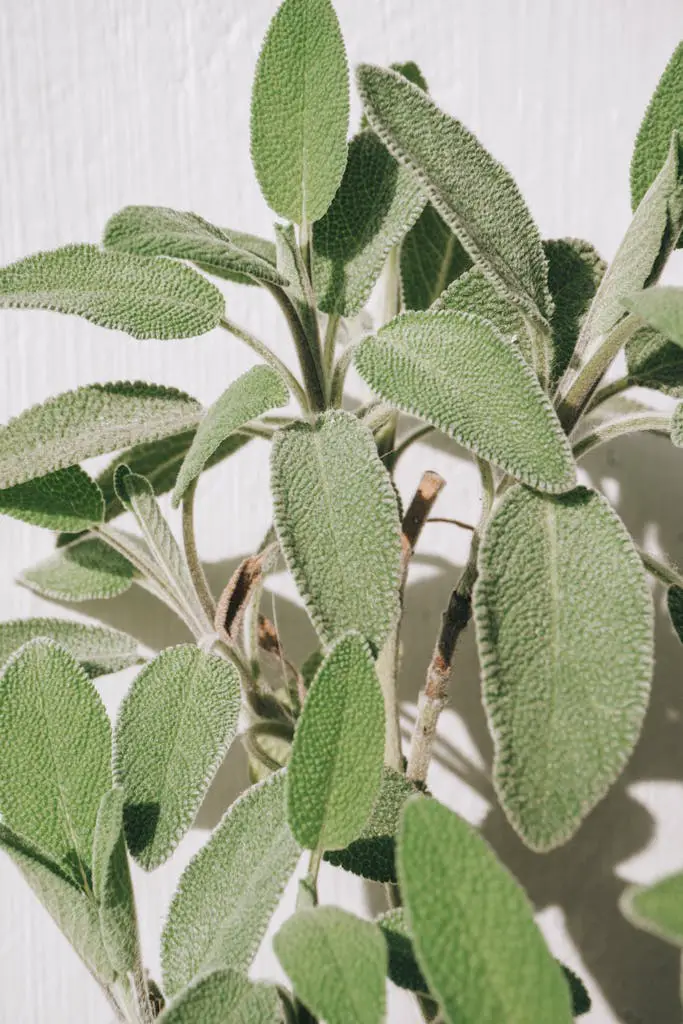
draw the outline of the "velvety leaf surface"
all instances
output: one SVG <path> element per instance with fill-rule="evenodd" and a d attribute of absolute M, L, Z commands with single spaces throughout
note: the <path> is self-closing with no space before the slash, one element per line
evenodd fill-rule
<path fill-rule="evenodd" d="M 272 20 L 259 57 L 253 89 L 251 115 L 251 149 L 255 172 L 265 199 L 278 215 L 297 224 L 316 221 L 325 213 L 341 181 L 347 157 L 346 138 L 349 118 L 348 73 L 345 50 L 336 14 L 329 0 L 284 0 Z"/>
<path fill-rule="evenodd" d="M 276 434 L 271 459 L 271 481 L 274 503 L 274 520 L 283 554 L 321 639 L 328 645 L 346 632 L 356 630 L 379 650 L 398 611 L 398 590 L 401 552 L 400 527 L 396 496 L 391 480 L 380 460 L 371 432 L 349 413 L 334 411 L 323 414 L 313 423 L 298 423 Z"/>
<path fill-rule="evenodd" d="M 385 742 L 385 711 L 384 700 L 370 650 L 359 634 L 349 634 L 335 644 L 315 676 L 297 723 L 287 775 L 287 814 L 294 836 L 302 846 L 312 850 L 342 849 L 357 838 L 368 821 L 381 785 Z"/>
<path fill-rule="evenodd" d="M 554 961 L 533 919 L 531 908 L 522 889 L 493 854 L 482 838 L 463 820 L 433 799 L 415 797 L 405 806 L 398 848 L 398 870 L 400 886 L 418 963 L 441 1006 L 444 1019 L 449 1024 L 480 1024 L 484 1021 L 524 1024 L 535 1021 L 571 1024 L 572 1018 L 568 989 L 558 964 Z"/>
<path fill-rule="evenodd" d="M 193 645 L 183 645 L 165 650 L 140 672 L 122 704 L 116 726 L 114 773 L 125 794 L 125 825 L 128 847 L 139 864 L 148 871 L 156 867 L 168 858 L 192 824 L 204 796 L 236 733 L 240 704 L 240 685 L 238 672 L 232 664 Z"/>
<path fill-rule="evenodd" d="M 683 42 L 677 46 L 652 96 L 639 130 L 631 162 L 630 175 L 632 206 L 635 210 L 660 171 L 667 157 L 673 130 L 683 129 Z"/>
<path fill-rule="evenodd" d="M 646 326 L 638 330 L 628 342 L 625 348 L 629 378 L 634 384 L 655 389 L 676 398 L 683 398 L 683 348 L 654 329 Z"/>
<path fill-rule="evenodd" d="M 400 263 L 403 300 L 406 310 L 423 310 L 431 306 L 451 283 L 471 267 L 472 262 L 464 248 L 433 206 L 428 202 L 415 224 L 402 241 Z"/>
<path fill-rule="evenodd" d="M 318 907 L 296 913 L 285 922 L 274 939 L 274 947 L 281 964 L 293 983 L 295 993 L 310 1011 L 330 1024 L 380 1024 L 384 1019 L 386 995 L 385 986 L 387 955 L 384 940 L 376 925 L 334 907 Z"/>
<path fill-rule="evenodd" d="M 313 280 L 320 308 L 328 313 L 349 317 L 355 315 L 365 304 L 379 276 L 391 248 L 399 242 L 418 217 L 425 204 L 425 198 L 412 174 L 394 159 L 373 131 L 365 130 L 355 137 L 349 145 L 348 160 L 341 184 L 324 217 L 316 223 L 313 234 Z"/>
<path fill-rule="evenodd" d="M 397 317 L 376 334 L 361 341 L 354 360 L 362 377 L 382 399 L 444 431 L 463 445 L 529 485 L 551 492 L 569 490 L 575 483 L 575 468 L 569 446 L 555 413 L 534 374 L 511 341 L 501 336 L 489 322 L 459 312 L 413 312 Z"/>
<path fill-rule="evenodd" d="M 19 577 L 19 582 L 40 595 L 55 600 L 71 602 L 78 602 L 115 597 L 130 589 L 137 572 L 129 561 L 98 538 L 85 535 L 60 548 L 46 559 L 34 566 L 23 571 Z"/>
<path fill-rule="evenodd" d="M 162 1013 L 158 1019 L 160 1024 L 229 1024 L 282 1024 L 282 1009 L 276 987 L 268 984 L 251 982 L 244 976 L 232 970 L 219 970 L 200 978 L 183 991 Z"/>
<path fill-rule="evenodd" d="M 556 384 L 569 364 L 584 319 L 605 272 L 606 265 L 592 245 L 585 240 L 573 238 L 544 241 L 544 249 L 548 263 L 548 282 L 555 308 L 551 319 L 552 335 L 552 351 L 550 373 L 551 386 Z"/>
<path fill-rule="evenodd" d="M 199 475 L 208 461 L 226 440 L 242 426 L 270 410 L 287 405 L 289 397 L 288 390 L 279 374 L 269 367 L 260 365 L 254 367 L 236 380 L 207 411 L 199 425 L 189 450 L 179 472 L 173 493 L 173 505 L 178 505 L 188 487 Z"/>
<path fill-rule="evenodd" d="M 677 447 L 683 447 L 683 403 L 678 403 L 675 408 L 671 421 L 671 432 L 670 434 L 672 443 Z"/>
<path fill-rule="evenodd" d="M 543 852 L 567 841 L 620 774 L 637 741 L 648 701 L 653 659 L 653 606 L 641 560 L 623 524 L 602 496 L 582 487 L 565 496 L 551 499 L 517 487 L 507 492 L 487 526 L 479 556 L 479 574 L 474 593 L 474 611 L 483 676 L 484 699 L 495 742 L 494 781 L 507 816 L 529 847 Z"/>
<path fill-rule="evenodd" d="M 499 294 L 491 283 L 480 269 L 473 267 L 454 280 L 430 307 L 433 312 L 445 310 L 472 314 L 489 321 L 503 336 L 514 340 L 527 363 L 531 366 L 533 359 L 529 334 L 523 315 L 519 309 Z"/>
<path fill-rule="evenodd" d="M 636 926 L 678 947 L 683 948 L 683 873 L 677 873 L 646 887 L 630 887 L 624 894 L 621 901 L 621 908 L 625 916 Z"/>
<path fill-rule="evenodd" d="M 192 860 L 184 871 L 171 905 L 162 938 L 162 961 L 165 989 L 171 997 L 187 986 L 198 973 L 225 966 L 244 972 L 250 965 L 284 889 L 299 859 L 300 850 L 286 821 L 283 773 L 278 773 L 244 793 L 231 807 L 207 843 Z"/>
<path fill-rule="evenodd" d="M 393 155 L 410 169 L 442 218 L 457 236 L 473 260 L 495 284 L 498 291 L 536 320 L 549 321 L 552 307 L 547 280 L 547 266 L 539 234 L 520 192 L 510 175 L 460 122 L 441 111 L 422 90 L 396 72 L 362 64 L 357 71 L 358 86 L 369 122 Z"/>
<path fill-rule="evenodd" d="M 93 847 L 93 894 L 98 903 L 103 941 L 110 960 L 117 973 L 127 974 L 140 965 L 140 951 L 134 898 L 123 832 L 123 819 L 124 797 L 122 789 L 114 788 L 103 795 L 98 812 Z"/>
<path fill-rule="evenodd" d="M 50 529 L 78 532 L 102 521 L 104 513 L 104 500 L 97 484 L 78 466 L 72 466 L 38 478 L 0 490 L 0 514 L 6 514 L 23 521 Z"/>
<path fill-rule="evenodd" d="M 38 637 L 53 639 L 68 650 L 91 678 L 119 671 L 140 661 L 137 641 L 131 636 L 108 627 L 85 624 L 75 621 L 50 618 L 31 618 L 0 623 L 0 665 L 4 664 L 11 655 L 27 642 Z"/>
<path fill-rule="evenodd" d="M 122 331 L 138 339 L 154 338 L 165 339 L 194 337 L 211 330 L 217 325 L 224 311 L 224 300 L 219 290 L 194 270 L 165 260 L 148 258 L 121 252 L 105 252 L 93 245 L 71 245 L 54 251 L 37 253 L 0 270 L 0 308 L 45 309 L 80 316 L 100 326 Z"/>
<path fill-rule="evenodd" d="M 200 412 L 200 404 L 181 391 L 140 382 L 117 382 L 102 385 L 94 384 L 61 394 L 26 410 L 0 429 L 0 487 L 6 488 L 73 466 L 84 459 L 116 450 L 131 444 L 159 439 L 170 433 L 183 431 L 196 425 Z"/>
<path fill-rule="evenodd" d="M 275 224 L 274 228 L 276 243 L 277 265 L 279 270 L 289 281 L 289 286 L 286 291 L 298 314 L 304 329 L 304 333 L 314 349 L 319 343 L 318 339 L 319 331 L 317 313 L 314 307 L 314 295 L 308 276 L 308 271 L 304 263 L 293 224 Z"/>

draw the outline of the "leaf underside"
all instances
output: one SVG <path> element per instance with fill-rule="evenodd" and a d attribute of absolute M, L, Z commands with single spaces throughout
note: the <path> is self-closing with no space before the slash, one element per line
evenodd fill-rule
<path fill-rule="evenodd" d="M 41 637 L 54 640 L 67 649 L 91 678 L 106 674 L 117 672 L 138 662 L 139 658 L 137 643 L 133 637 L 112 628 L 62 619 L 44 618 L 31 618 L 0 623 L 0 665 L 4 664 L 13 653 L 30 640 Z"/>
<path fill-rule="evenodd" d="M 116 597 L 130 589 L 137 572 L 129 561 L 98 538 L 84 535 L 57 550 L 46 559 L 34 566 L 23 571 L 19 577 L 19 582 L 37 594 L 55 600 L 69 602 L 79 602 Z"/>

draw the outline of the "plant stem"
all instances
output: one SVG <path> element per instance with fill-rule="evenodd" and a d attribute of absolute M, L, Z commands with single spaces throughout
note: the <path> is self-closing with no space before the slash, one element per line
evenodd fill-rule
<path fill-rule="evenodd" d="M 330 314 L 328 318 L 324 342 L 323 353 L 323 364 L 326 380 L 331 381 L 332 372 L 336 347 L 336 339 L 340 318 L 338 314 Z"/>
<path fill-rule="evenodd" d="M 683 589 L 683 575 L 670 565 L 660 561 L 642 549 L 638 549 L 642 561 L 647 571 L 661 582 L 668 587 L 675 586 Z"/>
<path fill-rule="evenodd" d="M 253 335 L 224 316 L 220 321 L 220 326 L 245 343 L 267 363 L 281 375 L 305 414 L 309 413 L 309 403 L 305 392 L 297 379 L 282 360 L 273 353 L 268 346 Z"/>
<path fill-rule="evenodd" d="M 573 452 L 575 459 L 579 459 L 603 444 L 622 435 L 638 432 L 648 431 L 669 434 L 671 426 L 671 415 L 645 412 L 623 417 L 609 422 L 600 426 L 576 442 L 573 447 Z"/>
<path fill-rule="evenodd" d="M 594 411 L 600 405 L 633 386 L 631 379 L 626 376 L 617 379 L 597 389 L 594 393 L 592 398 L 587 405 L 585 411 L 586 413 Z"/>
<path fill-rule="evenodd" d="M 182 527 L 185 556 L 197 597 L 210 623 L 214 621 L 216 605 L 212 595 L 197 551 L 194 521 L 194 507 L 198 479 L 195 479 L 188 488 L 182 501 Z"/>
<path fill-rule="evenodd" d="M 347 374 L 353 360 L 358 344 L 352 343 L 347 346 L 342 353 L 333 371 L 329 386 L 329 403 L 331 408 L 340 408 L 342 404 L 345 382 Z"/>
<path fill-rule="evenodd" d="M 390 470 L 394 469 L 399 459 L 412 445 L 420 440 L 434 431 L 434 427 L 424 424 L 415 429 L 404 437 L 399 444 L 394 447 L 393 451 L 385 457 L 385 462 Z"/>
<path fill-rule="evenodd" d="M 273 285 L 266 285 L 278 304 L 286 319 L 294 342 L 305 386 L 307 399 L 307 406 L 311 412 L 323 411 L 326 404 L 325 392 L 326 392 L 321 355 L 312 348 L 297 310 L 289 297 L 283 289 Z"/>

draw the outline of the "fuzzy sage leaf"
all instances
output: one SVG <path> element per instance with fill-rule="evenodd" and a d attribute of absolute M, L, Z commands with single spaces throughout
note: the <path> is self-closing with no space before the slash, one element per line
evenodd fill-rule
<path fill-rule="evenodd" d="M 93 848 L 93 894 L 98 904 L 103 941 L 110 960 L 117 973 L 128 974 L 140 967 L 140 950 L 134 898 L 123 832 L 123 817 L 124 795 L 121 789 L 113 788 L 102 797 L 97 817 Z"/>
<path fill-rule="evenodd" d="M 633 384 L 654 389 L 677 398 L 683 398 L 683 348 L 652 328 L 646 326 L 639 329 L 628 342 L 625 349 L 628 371 L 628 378 Z"/>
<path fill-rule="evenodd" d="M 683 347 L 683 288 L 666 286 L 648 288 L 639 292 L 624 297 L 623 302 L 627 309 L 636 314 L 652 328 L 659 332 L 667 339 Z"/>
<path fill-rule="evenodd" d="M 98 538 L 86 534 L 70 542 L 36 565 L 23 571 L 19 577 L 19 582 L 41 596 L 59 601 L 78 602 L 115 597 L 129 590 L 137 574 L 135 569 L 129 561 Z"/>
<path fill-rule="evenodd" d="M 92 625 L 70 620 L 46 618 L 31 618 L 0 623 L 0 665 L 4 664 L 12 654 L 29 641 L 39 637 L 52 639 L 68 650 L 91 678 L 119 671 L 140 661 L 137 643 L 133 637 L 112 628 Z"/>
<path fill-rule="evenodd" d="M 97 484 L 78 466 L 73 466 L 0 490 L 0 514 L 5 514 L 26 522 L 54 530 L 78 532 L 103 521 L 104 513 L 104 498 Z"/>
<path fill-rule="evenodd" d="M 225 969 L 212 972 L 198 979 L 185 989 L 164 1011 L 158 1019 L 159 1024 L 237 1024 L 281 1024 L 282 1012 L 277 990 L 273 985 L 252 982 L 234 970 Z"/>
<path fill-rule="evenodd" d="M 677 46 L 651 98 L 638 133 L 631 162 L 630 175 L 632 209 L 636 209 L 660 171 L 667 157 L 672 131 L 683 129 L 683 42 Z"/>
<path fill-rule="evenodd" d="M 452 282 L 471 267 L 472 262 L 462 245 L 431 203 L 428 203 L 412 228 L 403 239 L 400 257 L 401 281 L 404 306 L 408 310 L 423 310 L 432 305 Z"/>

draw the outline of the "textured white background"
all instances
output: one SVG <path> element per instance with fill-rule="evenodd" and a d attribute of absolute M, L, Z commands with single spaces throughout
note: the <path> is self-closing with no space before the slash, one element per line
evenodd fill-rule
<path fill-rule="evenodd" d="M 0 0 L 0 263 L 68 242 L 96 240 L 108 216 L 126 203 L 153 203 L 194 210 L 220 224 L 267 234 L 272 220 L 253 178 L 249 158 L 248 117 L 251 77 L 261 38 L 276 5 L 270 0 Z M 336 0 L 351 62 L 415 59 L 423 67 L 437 101 L 464 120 L 514 173 L 545 236 L 584 235 L 610 258 L 629 219 L 628 163 L 639 120 L 659 73 L 683 33 L 683 7 L 678 0 L 575 0 L 563 3 L 533 0 Z M 430 780 L 437 795 L 482 825 L 486 836 L 526 886 L 553 950 L 589 980 L 595 1006 L 586 1024 L 679 1022 L 677 958 L 673 950 L 632 930 L 620 917 L 615 904 L 625 881 L 644 881 L 683 866 L 683 743 L 681 663 L 676 643 L 660 613 L 657 622 L 658 669 L 644 737 L 624 778 L 567 847 L 545 858 L 526 853 L 495 807 L 485 776 L 491 750 L 478 700 L 475 657 L 471 637 L 459 658 L 453 710 L 444 715 L 442 741 Z M 250 353 L 221 331 L 194 341 L 139 343 L 71 319 L 41 313 L 3 313 L 0 324 L 0 421 L 55 392 L 93 381 L 136 377 L 183 387 L 208 402 L 253 361 Z M 87 1024 L 108 1020 L 108 1011 L 94 984 L 10 865 L 0 861 L 0 1022 Z M 602 483 L 639 541 L 683 561 L 683 461 L 659 439 L 643 438 L 607 449 L 588 465 L 594 482 Z M 255 546 L 269 521 L 266 446 L 257 442 L 201 484 L 201 547 L 217 587 L 226 580 L 235 559 Z M 462 538 L 451 527 L 429 527 L 409 590 L 407 652 L 402 686 L 407 724 L 444 601 L 464 553 Z M 173 867 L 136 878 L 148 963 L 158 973 L 157 940 L 175 876 L 243 782 L 239 758 L 231 757 L 220 773 L 192 835 L 183 843 Z M 56 611 L 11 582 L 20 569 L 49 552 L 52 539 L 39 531 L 4 519 L 0 524 L 0 615 L 5 618 Z M 445 445 L 416 449 L 402 466 L 399 483 L 406 496 L 425 467 L 439 469 L 448 479 L 441 515 L 476 516 L 477 486 L 470 464 Z M 111 602 L 64 610 L 127 627 L 151 650 L 183 638 L 182 630 L 147 597 L 136 593 Z M 270 301 L 251 290 L 226 289 L 231 315 L 288 354 L 287 342 Z M 295 654 L 306 653 L 313 639 L 290 589 L 278 579 L 276 612 Z M 338 872 L 323 872 L 323 898 L 333 901 L 343 893 L 360 911 L 378 909 L 378 895 Z M 418 1020 L 412 1005 L 392 992 L 390 1021 Z M 112 709 L 131 679 L 104 679 L 100 690 Z M 256 962 L 257 973 L 273 973 L 267 949 Z"/>

